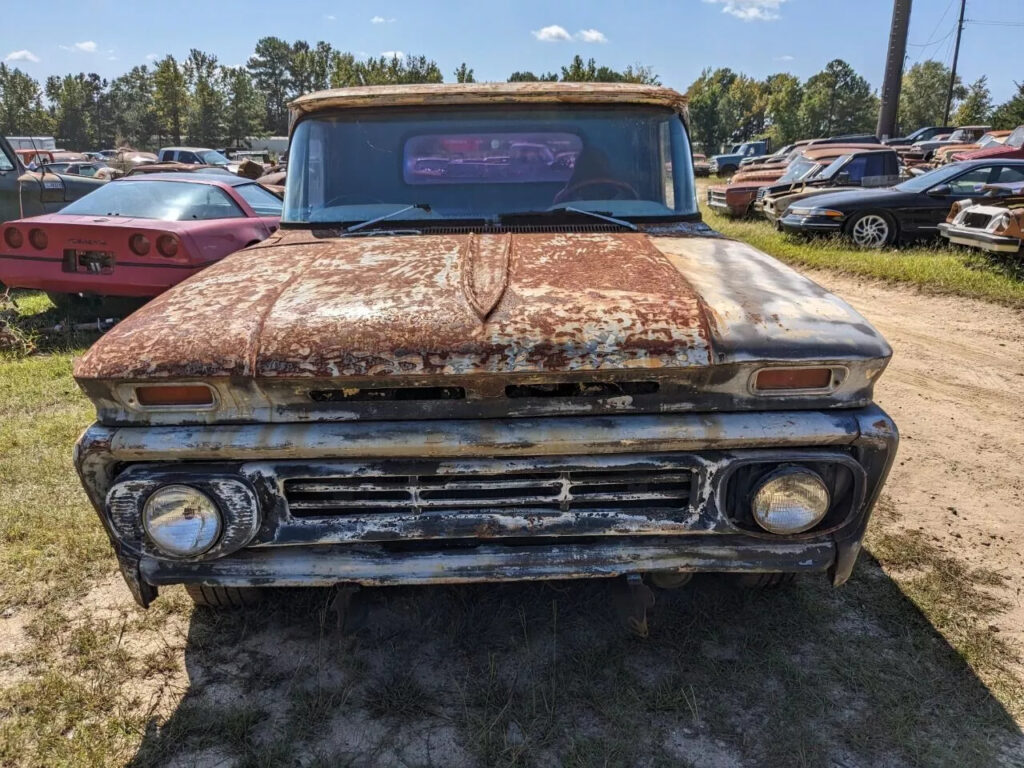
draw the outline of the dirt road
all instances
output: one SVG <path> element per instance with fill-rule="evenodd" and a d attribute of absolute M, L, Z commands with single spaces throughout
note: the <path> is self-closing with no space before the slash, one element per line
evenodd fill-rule
<path fill-rule="evenodd" d="M 1004 597 L 1011 607 L 993 621 L 1024 656 L 1024 316 L 1021 312 L 970 299 L 922 295 L 914 290 L 818 272 L 809 276 L 850 302 L 882 332 L 894 349 L 894 358 L 876 390 L 876 399 L 895 419 L 902 437 L 897 464 L 884 491 L 900 526 L 921 530 L 941 548 L 973 565 L 992 569 L 1006 576 Z"/>

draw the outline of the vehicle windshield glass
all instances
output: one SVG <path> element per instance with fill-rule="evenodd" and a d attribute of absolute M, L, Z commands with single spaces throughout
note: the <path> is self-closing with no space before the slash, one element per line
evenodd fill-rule
<path fill-rule="evenodd" d="M 798 181 L 802 179 L 818 167 L 818 164 L 806 158 L 801 157 L 790 163 L 785 173 L 779 178 L 777 183 L 786 183 Z"/>
<path fill-rule="evenodd" d="M 963 168 L 956 165 L 950 165 L 933 170 L 908 180 L 896 186 L 895 189 L 904 192 L 922 192 L 938 184 L 946 183 L 952 178 L 963 172 Z"/>
<path fill-rule="evenodd" d="M 106 184 L 63 208 L 59 213 L 66 215 L 115 216 L 173 221 L 204 220 L 243 217 L 244 213 L 223 189 L 207 184 L 169 181 L 133 180 L 125 179 Z"/>
<path fill-rule="evenodd" d="M 203 163 L 214 165 L 227 165 L 230 161 L 222 154 L 214 150 L 204 150 L 196 153 Z"/>
<path fill-rule="evenodd" d="M 1017 148 L 1024 147 L 1024 124 L 1015 129 L 1006 140 L 1005 145 L 1010 147 Z"/>
<path fill-rule="evenodd" d="M 681 119 L 673 110 L 651 107 L 608 107 L 572 105 L 420 110 L 337 111 L 307 118 L 296 126 L 291 144 L 283 222 L 352 224 L 391 214 L 388 225 L 401 221 L 493 219 L 502 215 L 571 207 L 629 219 L 662 219 L 696 214 L 690 149 Z"/>
<path fill-rule="evenodd" d="M 848 154 L 837 158 L 819 173 L 816 178 L 821 179 L 832 179 L 848 162 L 851 159 L 852 155 Z"/>

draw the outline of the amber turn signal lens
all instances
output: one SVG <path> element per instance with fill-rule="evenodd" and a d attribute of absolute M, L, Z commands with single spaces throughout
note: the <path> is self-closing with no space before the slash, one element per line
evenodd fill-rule
<path fill-rule="evenodd" d="M 149 239 L 141 234 L 133 234 L 129 240 L 129 247 L 132 252 L 140 256 L 144 256 L 149 253 L 151 246 Z"/>
<path fill-rule="evenodd" d="M 214 401 L 212 388 L 204 385 L 168 385 L 166 386 L 140 386 L 135 388 L 135 393 L 138 403 L 143 406 L 193 406 L 212 405 Z"/>
<path fill-rule="evenodd" d="M 756 389 L 761 391 L 826 389 L 830 386 L 832 379 L 832 370 L 828 368 L 813 367 L 815 368 L 772 368 L 764 369 L 758 372 L 755 385 Z"/>
<path fill-rule="evenodd" d="M 33 228 L 29 233 L 29 240 L 33 247 L 38 250 L 42 250 L 46 248 L 48 244 L 48 238 L 46 232 L 38 228 Z"/>
<path fill-rule="evenodd" d="M 4 232 L 4 240 L 9 247 L 17 249 L 22 247 L 24 241 L 22 233 L 14 227 L 7 227 Z"/>
<path fill-rule="evenodd" d="M 179 248 L 179 241 L 173 235 L 161 235 L 157 240 L 157 249 L 162 256 L 170 258 L 177 255 Z"/>

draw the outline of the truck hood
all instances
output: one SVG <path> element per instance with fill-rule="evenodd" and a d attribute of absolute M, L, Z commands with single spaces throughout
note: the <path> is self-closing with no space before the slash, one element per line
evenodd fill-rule
<path fill-rule="evenodd" d="M 525 374 L 695 368 L 749 360 L 888 358 L 890 349 L 872 327 L 843 302 L 799 274 L 750 247 L 718 237 L 663 237 L 639 233 L 435 235 L 383 237 L 318 238 L 305 231 L 288 231 L 227 258 L 158 297 L 110 331 L 77 362 L 74 375 L 80 380 L 139 380 L 196 377 L 380 378 L 474 374 Z"/>

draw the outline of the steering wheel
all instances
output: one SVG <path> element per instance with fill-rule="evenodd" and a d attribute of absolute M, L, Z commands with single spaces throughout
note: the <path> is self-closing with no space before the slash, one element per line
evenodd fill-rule
<path fill-rule="evenodd" d="M 554 203 L 559 203 L 568 200 L 588 199 L 582 196 L 577 196 L 578 192 L 591 186 L 611 186 L 620 191 L 615 194 L 624 193 L 629 195 L 628 199 L 639 200 L 639 193 L 632 185 L 612 178 L 596 178 L 582 181 L 565 188 L 555 196 Z M 621 199 L 617 197 L 613 199 Z"/>

